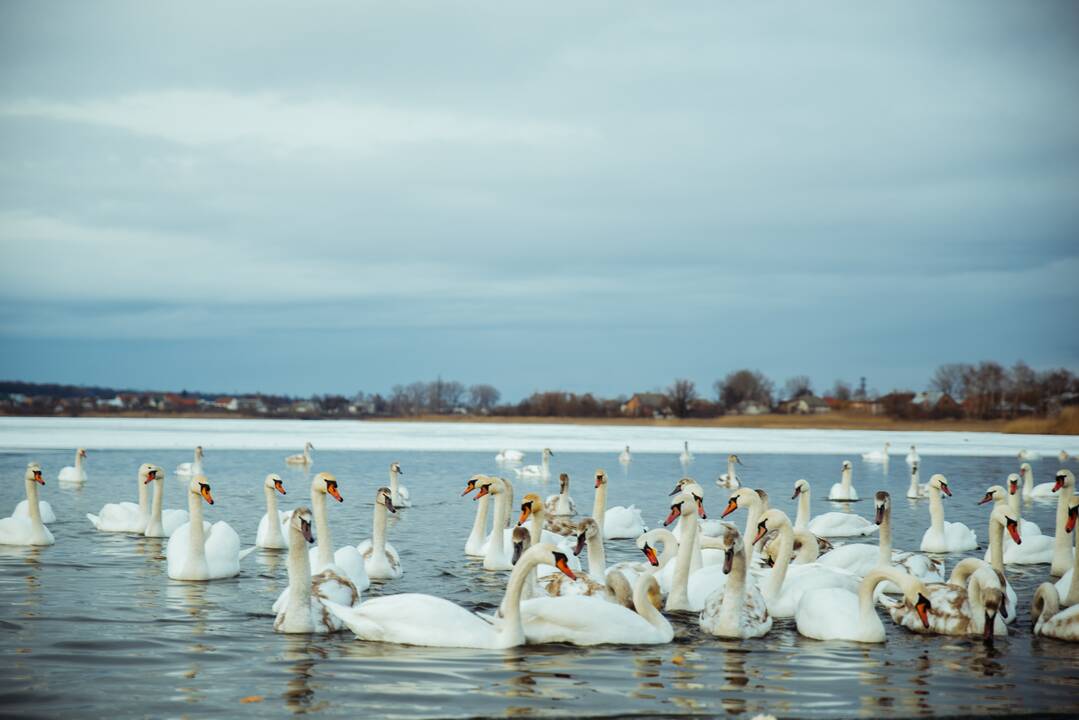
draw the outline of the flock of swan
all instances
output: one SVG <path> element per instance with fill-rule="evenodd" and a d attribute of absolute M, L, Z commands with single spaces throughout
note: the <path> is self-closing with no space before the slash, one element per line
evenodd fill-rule
<path fill-rule="evenodd" d="M 482 614 L 432 594 L 402 593 L 363 599 L 373 579 L 386 585 L 404 574 L 407 559 L 387 540 L 387 518 L 412 504 L 399 463 L 389 465 L 389 482 L 375 491 L 371 536 L 357 544 L 335 545 L 328 507 L 345 502 L 338 479 L 330 472 L 315 473 L 309 485 L 309 504 L 282 511 L 277 504 L 287 492 L 280 474 L 270 473 L 261 484 L 265 506 L 252 547 L 244 548 L 239 534 L 226 521 L 208 522 L 203 507 L 215 503 L 199 446 L 192 462 L 175 469 L 184 482 L 187 510 L 164 508 L 165 470 L 148 462 L 137 468 L 137 502 L 108 503 L 87 518 L 96 531 L 166 538 L 165 561 L 170 579 L 208 581 L 238 576 L 243 560 L 257 548 L 287 552 L 288 584 L 273 604 L 274 630 L 284 633 L 330 633 L 348 629 L 362 640 L 425 646 L 499 649 L 534 643 L 608 644 L 660 644 L 672 642 L 676 633 L 665 613 L 693 612 L 702 631 L 724 638 L 758 638 L 770 632 L 776 619 L 792 619 L 800 635 L 817 639 L 880 643 L 887 639 L 879 605 L 895 626 L 921 634 L 1002 636 L 1019 617 L 1019 601 L 1006 576 L 1009 564 L 1045 564 L 1052 579 L 1039 585 L 1029 606 L 1034 635 L 1079 642 L 1079 559 L 1074 546 L 1079 505 L 1073 472 L 1061 468 L 1050 483 L 1036 485 L 1027 461 L 1001 485 L 990 485 L 978 502 L 988 506 L 988 549 L 983 557 L 963 557 L 947 575 L 941 554 L 966 552 L 979 547 L 975 529 L 945 520 L 944 500 L 954 495 L 945 476 L 936 473 L 922 485 L 917 450 L 911 447 L 909 499 L 926 499 L 930 521 L 917 552 L 893 548 L 890 493 L 874 493 L 872 520 L 844 511 L 811 516 L 811 484 L 802 478 L 793 484 L 794 521 L 761 490 L 742 486 L 735 469 L 742 461 L 733 453 L 716 485 L 730 492 L 721 519 L 744 510 L 744 526 L 707 516 L 704 487 L 688 476 L 677 481 L 667 498 L 665 527 L 648 529 L 635 506 L 608 506 L 611 477 L 601 468 L 591 476 L 592 514 L 579 516 L 567 473 L 559 473 L 559 492 L 546 497 L 529 490 L 518 501 L 513 480 L 481 473 L 468 478 L 460 497 L 473 497 L 474 521 L 462 549 L 491 573 L 509 572 L 498 611 Z M 38 488 L 46 484 L 40 464 L 30 462 L 25 472 L 26 497 L 0 525 L 0 545 L 51 545 L 56 541 L 47 526 L 57 516 Z M 1051 536 L 1022 517 L 1023 504 L 1041 498 L 1056 501 L 1056 525 Z M 851 462 L 844 461 L 828 499 L 843 503 L 858 501 Z M 605 541 L 630 538 L 644 558 L 607 565 Z M 74 466 L 60 470 L 60 482 L 86 482 L 85 449 L 77 450 Z M 541 465 L 518 467 L 515 480 L 549 476 L 552 451 L 543 449 Z M 311 466 L 313 446 L 306 444 L 303 453 L 285 458 L 286 465 Z M 504 449 L 496 458 L 499 463 L 520 464 L 524 453 Z M 618 461 L 631 462 L 627 446 Z M 692 460 L 687 443 L 680 458 Z M 878 543 L 859 541 L 877 533 Z"/>

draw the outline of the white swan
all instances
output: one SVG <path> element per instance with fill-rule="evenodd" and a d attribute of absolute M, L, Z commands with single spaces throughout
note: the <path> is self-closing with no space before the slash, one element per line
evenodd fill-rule
<path fill-rule="evenodd" d="M 754 544 L 764 537 L 771 530 L 779 530 L 778 557 L 773 568 L 761 575 L 762 592 L 770 613 L 777 618 L 792 617 L 804 593 L 815 588 L 844 588 L 854 593 L 860 580 L 853 574 L 839 569 L 813 564 L 790 566 L 795 534 L 788 518 L 781 510 L 771 509 L 761 515 L 758 524 Z"/>
<path fill-rule="evenodd" d="M 291 465 L 300 465 L 307 466 L 313 463 L 311 452 L 315 447 L 309 442 L 306 441 L 302 453 L 292 455 L 285 457 L 285 463 Z"/>
<path fill-rule="evenodd" d="M 688 445 L 688 441 L 684 441 L 683 450 L 679 456 L 680 461 L 684 466 L 692 462 L 694 458 L 693 454 L 690 451 Z"/>
<path fill-rule="evenodd" d="M 621 464 L 628 464 L 631 462 L 632 458 L 629 445 L 626 445 L 623 451 L 619 455 L 618 459 Z"/>
<path fill-rule="evenodd" d="M 920 462 L 920 457 L 916 449 L 915 445 L 912 444 L 910 447 L 910 451 L 906 454 L 905 460 L 907 464 L 912 465 L 916 464 Z"/>
<path fill-rule="evenodd" d="M 188 490 L 189 522 L 182 525 L 173 532 L 166 547 L 167 573 L 171 579 L 204 581 L 234 577 L 240 573 L 240 561 L 254 550 L 254 547 L 241 551 L 239 535 L 226 521 L 219 521 L 211 525 L 208 534 L 203 524 L 202 503 L 214 504 L 210 486 L 205 476 L 199 475 L 191 479 Z"/>
<path fill-rule="evenodd" d="M 944 521 L 944 511 L 942 499 L 942 493 L 950 497 L 952 495 L 945 476 L 936 473 L 929 481 L 929 491 L 931 526 L 924 533 L 920 547 L 923 552 L 942 553 L 962 552 L 975 549 L 978 545 L 975 532 L 962 523 L 953 523 Z"/>
<path fill-rule="evenodd" d="M 340 503 L 344 500 L 338 488 L 338 482 L 335 476 L 327 472 L 319 472 L 312 480 L 310 488 L 311 500 L 316 532 L 316 547 L 310 550 L 309 555 L 313 573 L 317 575 L 327 570 L 350 582 L 360 593 L 370 587 L 370 580 L 367 575 L 363 558 L 356 547 L 346 545 L 335 551 L 327 513 L 327 496 L 332 497 Z"/>
<path fill-rule="evenodd" d="M 1041 460 L 1041 454 L 1033 451 L 1023 449 L 1018 452 L 1017 457 L 1020 460 L 1028 461 L 1031 460 Z"/>
<path fill-rule="evenodd" d="M 289 547 L 291 533 L 289 532 L 290 512 L 278 510 L 276 494 L 286 495 L 286 491 L 280 476 L 274 473 L 269 473 L 264 480 L 264 494 L 266 505 L 266 512 L 261 518 L 257 529 L 256 540 L 256 547 L 267 549 L 285 549 Z"/>
<path fill-rule="evenodd" d="M 681 518 L 682 533 L 678 548 L 674 572 L 666 602 L 665 609 L 668 613 L 675 610 L 702 610 L 703 598 L 701 605 L 695 608 L 690 603 L 688 593 L 688 584 L 695 542 L 698 530 L 697 521 L 699 514 L 703 514 L 703 507 L 701 501 L 691 493 L 683 491 L 672 499 L 669 514 L 664 522 L 665 527 L 671 525 L 677 518 Z"/>
<path fill-rule="evenodd" d="M 863 460 L 868 462 L 883 463 L 887 463 L 889 459 L 890 442 L 884 442 L 883 451 L 872 451 L 862 454 Z"/>
<path fill-rule="evenodd" d="M 1065 464 L 1070 458 L 1071 460 L 1071 455 L 1065 450 L 1061 450 L 1058 454 L 1058 459 L 1060 464 Z"/>
<path fill-rule="evenodd" d="M 891 514 L 891 502 L 889 493 L 880 490 L 875 497 L 875 524 L 880 528 L 879 545 L 857 543 L 840 546 L 823 556 L 818 561 L 821 566 L 842 568 L 863 578 L 875 567 L 888 566 L 895 567 L 926 583 L 943 582 L 944 564 L 942 560 L 911 552 L 896 551 L 892 549 Z M 885 583 L 884 592 L 900 592 L 900 588 L 892 583 Z"/>
<path fill-rule="evenodd" d="M 743 538 L 752 538 L 749 542 L 743 541 L 747 566 L 752 565 L 754 547 L 758 521 L 761 515 L 768 510 L 767 495 L 760 491 L 749 488 L 742 488 L 731 494 L 727 505 L 721 517 L 725 518 L 741 507 L 745 507 L 747 511 L 745 530 L 742 534 Z"/>
<path fill-rule="evenodd" d="M 564 575 L 556 571 L 544 578 L 541 589 L 535 596 L 589 595 L 594 596 L 632 608 L 632 589 L 621 571 L 607 573 L 604 547 L 599 526 L 592 518 L 586 517 L 577 523 L 577 538 L 572 551 L 574 558 L 579 558 L 581 551 L 587 547 L 588 574 L 580 572 L 580 559 L 575 566 L 571 559 L 571 567 L 577 576 L 576 580 L 571 581 Z M 514 528 L 514 558 L 518 557 L 531 543 L 531 533 L 523 528 Z M 558 549 L 564 551 L 568 549 L 564 545 Z M 632 577 L 636 578 L 637 572 L 633 572 Z"/>
<path fill-rule="evenodd" d="M 806 591 L 799 600 L 794 614 L 797 630 L 802 636 L 822 640 L 842 640 L 869 643 L 881 643 L 885 641 L 885 629 L 876 611 L 874 599 L 877 586 L 883 583 L 891 583 L 901 588 L 905 601 L 914 607 L 925 627 L 929 626 L 928 613 L 933 606 L 926 596 L 928 592 L 924 584 L 901 570 L 890 566 L 881 566 L 873 569 L 861 580 L 856 593 L 843 588 L 820 588 Z"/>
<path fill-rule="evenodd" d="M 360 593 L 350 582 L 327 570 L 312 579 L 310 567 L 310 560 L 307 546 L 315 541 L 311 531 L 312 515 L 306 507 L 300 507 L 291 512 L 286 522 L 287 534 L 289 585 L 274 604 L 273 608 L 276 613 L 274 631 L 282 633 L 330 633 L 343 629 L 343 623 L 334 615 L 327 610 L 323 602 L 328 599 L 345 607 L 354 607 L 359 604 Z"/>
<path fill-rule="evenodd" d="M 928 497 L 928 484 L 921 484 L 919 470 L 920 462 L 916 461 L 911 464 L 910 483 L 906 495 L 907 499 L 920 499 Z"/>
<path fill-rule="evenodd" d="M 202 446 L 196 446 L 194 450 L 194 461 L 185 463 L 178 465 L 174 472 L 175 476 L 190 477 L 196 475 L 203 475 L 202 461 L 204 454 Z"/>
<path fill-rule="evenodd" d="M 395 509 L 400 508 L 411 507 L 410 493 L 407 487 L 399 482 L 399 476 L 404 474 L 398 462 L 392 462 L 389 469 L 391 498 L 394 505 Z"/>
<path fill-rule="evenodd" d="M 706 535 L 714 537 L 723 533 L 728 524 L 717 520 L 708 520 L 703 513 L 703 502 L 704 492 L 702 487 L 691 478 L 683 476 L 669 495 L 672 497 L 684 492 L 690 493 L 698 503 L 699 509 L 697 523 L 698 530 L 691 559 L 690 571 L 694 572 L 700 569 L 706 564 L 702 538 Z M 666 567 L 657 577 L 661 588 L 669 588 L 673 567 Z M 707 556 L 709 565 L 720 564 L 723 560 L 724 553 L 718 549 L 710 549 Z M 677 539 L 681 540 L 683 531 L 680 517 L 672 532 Z"/>
<path fill-rule="evenodd" d="M 1068 607 L 1079 604 L 1079 553 L 1072 549 L 1073 565 L 1055 584 L 1061 605 Z M 1076 533 L 1074 532 L 1079 515 L 1079 497 L 1073 496 L 1070 505 L 1068 517 L 1065 527 L 1066 532 L 1072 534 L 1072 539 L 1068 542 L 1074 547 Z"/>
<path fill-rule="evenodd" d="M 474 557 L 483 557 L 485 553 L 483 547 L 488 534 L 486 528 L 489 511 L 490 494 L 486 494 L 478 499 L 476 513 L 473 526 L 465 545 L 465 554 Z M 476 490 L 478 482 L 488 477 L 488 476 L 478 474 L 471 477 L 467 482 L 465 490 L 461 493 L 462 497 L 467 495 Z"/>
<path fill-rule="evenodd" d="M 1079 604 L 1075 604 L 1061 610 L 1059 596 L 1053 584 L 1047 582 L 1041 584 L 1036 591 L 1032 603 L 1031 613 L 1033 618 L 1033 633 L 1040 636 L 1073 642 L 1079 642 Z"/>
<path fill-rule="evenodd" d="M 729 535 L 720 538 L 725 557 L 722 571 L 729 576 L 723 587 L 708 596 L 698 620 L 700 628 L 718 637 L 746 639 L 760 637 L 768 633 L 774 621 L 768 612 L 766 603 L 754 580 L 747 581 L 744 543 L 739 532 L 735 530 Z"/>
<path fill-rule="evenodd" d="M 607 507 L 608 475 L 603 469 L 597 469 L 595 476 L 595 490 L 593 511 L 592 516 L 603 530 L 603 538 L 608 539 L 635 538 L 648 529 L 644 523 L 640 510 L 633 505 L 627 507 L 621 506 Z"/>
<path fill-rule="evenodd" d="M 794 528 L 807 530 L 818 537 L 849 537 L 870 535 L 879 529 L 877 525 L 856 514 L 841 512 L 827 512 L 811 518 L 810 512 L 811 486 L 804 478 L 795 482 L 792 499 L 798 499 L 798 508 Z"/>
<path fill-rule="evenodd" d="M 61 469 L 58 475 L 58 480 L 63 483 L 80 484 L 84 483 L 87 478 L 83 465 L 83 461 L 87 456 L 87 451 L 83 448 L 79 448 L 76 452 L 74 466 L 66 466 Z"/>
<path fill-rule="evenodd" d="M 9 517 L 0 519 L 0 545 L 35 546 L 52 545 L 55 541 L 52 534 L 42 522 L 37 485 L 45 485 L 40 466 L 33 462 L 28 464 L 24 477 L 28 504 L 27 517 Z"/>
<path fill-rule="evenodd" d="M 39 519 L 46 524 L 50 524 L 57 521 L 57 517 L 50 503 L 44 500 L 38 500 Z M 25 499 L 18 502 L 14 508 L 11 516 L 19 518 L 30 519 L 29 506 L 29 501 Z"/>
<path fill-rule="evenodd" d="M 841 481 L 832 485 L 829 495 L 829 500 L 834 501 L 857 501 L 859 498 L 856 490 L 852 484 L 852 465 L 850 461 L 843 461 L 841 468 Z"/>
<path fill-rule="evenodd" d="M 1053 538 L 1037 533 L 1029 533 L 1020 518 L 1020 533 L 1023 541 L 1021 545 L 1017 544 L 1009 537 L 1004 538 L 1004 553 L 1003 560 L 1005 564 L 1039 564 L 1051 562 L 1053 553 Z M 1006 505 L 1014 514 L 1015 506 L 1010 503 L 1008 492 L 1001 486 L 995 485 L 989 487 L 979 505 L 991 502 Z M 987 548 L 984 559 L 987 563 L 990 559 L 990 552 Z"/>
<path fill-rule="evenodd" d="M 889 612 L 896 623 L 918 633 L 958 636 L 975 635 L 991 640 L 994 635 L 1008 635 L 1004 618 L 1005 608 L 1004 592 L 999 577 L 989 564 L 976 558 L 966 558 L 957 565 L 947 583 L 935 583 L 927 585 L 923 595 L 930 600 L 929 612 L 923 613 L 909 597 L 904 597 L 901 602 L 888 602 Z"/>
<path fill-rule="evenodd" d="M 103 506 L 97 515 L 87 513 L 86 517 L 98 531 L 109 532 L 144 533 L 150 517 L 148 482 L 156 479 L 159 474 L 163 474 L 159 467 L 145 462 L 139 468 L 137 475 L 137 485 L 138 503 L 127 502 L 109 503 Z"/>
<path fill-rule="evenodd" d="M 527 465 L 520 468 L 512 468 L 518 478 L 545 478 L 549 477 L 550 471 L 550 459 L 554 453 L 548 448 L 544 448 L 542 452 L 542 465 Z"/>
<path fill-rule="evenodd" d="M 1071 566 L 1073 553 L 1072 544 L 1067 538 L 1065 529 L 1069 521 L 1069 510 L 1075 491 L 1075 475 L 1069 470 L 1061 470 L 1057 472 L 1054 490 L 1059 495 L 1056 510 L 1054 546 L 1050 572 L 1053 576 L 1062 576 Z"/>
<path fill-rule="evenodd" d="M 1023 491 L 1023 498 L 1055 498 L 1054 492 L 1055 482 L 1040 483 L 1035 486 L 1033 472 L 1030 464 L 1023 462 L 1020 467 L 1019 473 L 1024 482 Z"/>
<path fill-rule="evenodd" d="M 1006 576 L 1005 567 L 1003 560 L 1003 541 L 1005 530 L 1010 534 L 1013 541 L 1017 544 L 1022 544 L 1018 518 L 1013 517 L 1008 506 L 1001 504 L 996 504 L 990 514 L 988 531 L 989 535 L 990 564 L 1003 583 L 1005 595 L 1005 608 L 1001 613 L 1008 625 L 1016 620 L 1017 602 L 1017 596 Z"/>
<path fill-rule="evenodd" d="M 577 510 L 575 502 L 569 494 L 569 483 L 570 481 L 568 473 L 561 473 L 559 477 L 560 485 L 560 489 L 559 493 L 548 496 L 545 502 L 546 510 L 549 517 L 571 517 L 577 514 Z"/>
<path fill-rule="evenodd" d="M 740 487 L 740 481 L 736 473 L 735 464 L 742 464 L 739 458 L 736 454 L 729 454 L 727 461 L 727 472 L 719 476 L 715 483 L 720 487 L 731 489 L 736 489 Z"/>
<path fill-rule="evenodd" d="M 143 482 L 144 486 L 152 481 L 154 485 L 153 497 L 151 503 L 150 515 L 143 532 L 145 537 L 169 537 L 181 526 L 189 521 L 188 511 L 171 509 L 163 509 L 163 496 L 165 488 L 165 472 L 158 466 L 153 466 L 154 472 L 148 473 Z M 210 528 L 209 523 L 204 522 L 204 529 L 208 532 Z"/>
<path fill-rule="evenodd" d="M 364 559 L 365 567 L 368 577 L 372 579 L 392 579 L 400 577 L 403 573 L 403 567 L 398 552 L 386 539 L 387 512 L 396 513 L 389 488 L 381 487 L 376 491 L 373 519 L 373 531 L 371 539 L 362 541 L 356 548 Z"/>
<path fill-rule="evenodd" d="M 655 607 L 659 602 L 659 589 L 651 570 L 638 576 L 634 584 L 632 599 L 634 611 L 594 595 L 563 595 L 555 597 L 539 597 L 521 603 L 521 617 L 527 642 L 538 644 L 561 642 L 582 646 L 605 644 L 665 644 L 672 641 L 674 634 L 673 627 Z"/>
<path fill-rule="evenodd" d="M 362 640 L 422 646 L 491 649 L 504 649 L 525 644 L 526 638 L 521 612 L 521 595 L 532 570 L 542 563 L 555 566 L 572 578 L 574 574 L 569 567 L 566 555 L 547 544 L 538 544 L 525 552 L 511 571 L 502 605 L 505 611 L 504 617 L 485 618 L 450 601 L 430 595 L 413 593 L 384 596 L 366 601 L 354 609 L 330 602 L 325 603 L 331 612 L 338 617 Z"/>
<path fill-rule="evenodd" d="M 483 549 L 484 555 L 483 567 L 487 570 L 497 571 L 515 569 L 512 560 L 512 548 L 506 547 L 506 526 L 509 520 L 510 508 L 513 501 L 513 485 L 503 478 L 485 476 L 475 484 L 479 491 L 473 500 L 478 501 L 489 495 L 494 497 L 495 510 L 493 514 L 492 529 Z"/>
<path fill-rule="evenodd" d="M 1021 480 L 1019 473 L 1012 473 L 1007 476 L 1006 484 L 1007 498 L 1008 504 L 1015 517 L 1020 520 L 1020 530 L 1023 537 L 1026 538 L 1043 534 L 1040 528 L 1037 524 L 1022 518 L 1021 498 L 1022 494 L 1020 482 Z"/>
<path fill-rule="evenodd" d="M 496 454 L 495 460 L 499 463 L 517 463 L 522 461 L 525 454 L 521 451 L 509 449 L 505 449 Z"/>

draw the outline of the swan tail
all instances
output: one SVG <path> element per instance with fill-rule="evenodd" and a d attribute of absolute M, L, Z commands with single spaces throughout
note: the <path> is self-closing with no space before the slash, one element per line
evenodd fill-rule
<path fill-rule="evenodd" d="M 91 513 L 86 513 L 87 518 L 97 530 L 100 526 L 100 519 L 97 515 L 89 514 Z"/>
<path fill-rule="evenodd" d="M 362 639 L 375 641 L 382 640 L 382 631 L 378 624 L 372 622 L 360 614 L 355 608 L 351 608 L 323 598 L 322 603 L 332 614 L 342 622 L 355 634 Z"/>
<path fill-rule="evenodd" d="M 238 560 L 241 561 L 245 559 L 249 555 L 257 549 L 257 546 L 253 546 L 245 550 L 241 550 L 239 553 Z"/>

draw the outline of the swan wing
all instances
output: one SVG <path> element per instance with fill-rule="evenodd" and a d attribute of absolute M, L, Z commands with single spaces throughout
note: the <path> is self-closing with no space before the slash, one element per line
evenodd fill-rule
<path fill-rule="evenodd" d="M 422 646 L 491 648 L 497 646 L 496 629 L 492 624 L 469 611 L 447 600 L 429 595 L 412 593 L 379 597 L 367 601 L 356 607 L 349 607 L 330 601 L 325 601 L 325 606 L 362 640 Z"/>

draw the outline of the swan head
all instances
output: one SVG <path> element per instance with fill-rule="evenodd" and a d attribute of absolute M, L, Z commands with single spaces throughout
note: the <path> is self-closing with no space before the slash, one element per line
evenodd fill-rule
<path fill-rule="evenodd" d="M 682 477 L 676 484 L 673 490 L 669 494 L 669 496 L 674 496 L 684 491 L 687 486 L 698 484 L 691 477 Z"/>
<path fill-rule="evenodd" d="M 39 464 L 35 462 L 30 462 L 27 466 L 24 479 L 28 482 L 33 482 L 41 485 L 45 485 L 41 468 Z"/>
<path fill-rule="evenodd" d="M 741 488 L 733 493 L 729 498 L 727 506 L 721 516 L 723 519 L 741 507 L 750 507 L 761 502 L 761 498 L 756 490 L 749 488 Z"/>
<path fill-rule="evenodd" d="M 568 491 L 569 483 L 570 479 L 568 473 L 562 473 L 559 475 L 560 489 L 560 493 L 564 493 Z"/>
<path fill-rule="evenodd" d="M 309 544 L 315 541 L 312 531 L 312 516 L 311 511 L 306 507 L 302 506 L 295 509 L 292 513 L 290 521 L 290 527 L 296 529 Z"/>
<path fill-rule="evenodd" d="M 595 473 L 595 483 L 594 487 L 598 489 L 602 485 L 606 485 L 608 481 L 607 473 L 602 469 L 597 469 Z"/>
<path fill-rule="evenodd" d="M 916 448 L 914 444 L 913 443 L 910 447 L 910 451 L 912 452 L 916 452 Z"/>
<path fill-rule="evenodd" d="M 884 444 L 885 451 L 887 451 L 889 448 L 890 450 L 890 442 L 886 441 Z"/>
<path fill-rule="evenodd" d="M 195 447 L 195 457 L 200 460 L 204 457 L 203 449 L 201 445 Z"/>
<path fill-rule="evenodd" d="M 874 521 L 876 525 L 881 525 L 890 511 L 890 494 L 885 491 L 878 491 L 875 495 L 874 503 L 875 505 L 875 519 Z"/>
<path fill-rule="evenodd" d="M 572 580 L 576 580 L 577 577 L 569 565 L 568 558 L 566 554 L 556 549 L 555 546 L 548 543 L 543 543 L 531 547 L 527 552 L 538 557 L 536 558 L 543 564 L 549 564 L 555 567 Z"/>
<path fill-rule="evenodd" d="M 212 495 L 211 488 L 205 475 L 195 475 L 189 483 L 189 492 L 199 496 L 210 505 L 214 505 L 214 500 Z"/>
<path fill-rule="evenodd" d="M 577 542 L 574 551 L 574 555 L 580 555 L 588 540 L 599 536 L 599 524 L 592 518 L 584 518 L 577 524 Z"/>
<path fill-rule="evenodd" d="M 1020 476 L 1025 480 L 1027 476 L 1032 475 L 1032 466 L 1028 463 L 1025 462 L 1021 464 L 1019 472 Z"/>
<path fill-rule="evenodd" d="M 1075 487 L 1075 478 L 1073 474 L 1070 470 L 1059 470 L 1055 477 L 1055 484 L 1051 491 L 1056 492 L 1062 488 L 1066 487 L 1073 488 Z"/>
<path fill-rule="evenodd" d="M 988 487 L 983 498 L 979 501 L 979 505 L 991 502 L 1002 502 L 1007 500 L 1008 493 L 1003 486 L 996 485 Z"/>
<path fill-rule="evenodd" d="M 797 499 L 804 493 L 808 494 L 810 490 L 810 484 L 804 479 L 799 479 L 794 485 L 794 490 L 791 499 Z"/>
<path fill-rule="evenodd" d="M 940 491 L 945 495 L 952 496 L 947 480 L 944 475 L 938 473 L 933 475 L 930 479 L 929 486 L 935 488 Z"/>
<path fill-rule="evenodd" d="M 516 565 L 523 553 L 528 550 L 531 544 L 531 535 L 527 528 L 521 527 L 515 527 L 512 532 L 511 539 L 513 551 L 511 564 Z"/>
<path fill-rule="evenodd" d="M 784 526 L 790 528 L 790 522 L 786 514 L 777 509 L 771 509 L 762 514 L 757 526 L 757 533 L 753 541 L 754 546 L 758 542 L 769 532 Z"/>
<path fill-rule="evenodd" d="M 264 480 L 264 487 L 272 489 L 285 496 L 286 494 L 282 479 L 277 473 L 269 473 Z"/>
<path fill-rule="evenodd" d="M 140 466 L 139 473 L 139 477 L 143 482 L 143 484 L 149 484 L 150 482 L 163 480 L 165 476 L 165 472 L 161 467 L 147 463 Z"/>
<path fill-rule="evenodd" d="M 318 493 L 325 495 L 329 495 L 339 502 L 343 502 L 343 498 L 338 489 L 338 482 L 335 476 L 328 472 L 320 472 L 312 479 L 311 490 L 312 494 Z"/>
<path fill-rule="evenodd" d="M 742 464 L 740 458 L 735 454 L 730 454 L 728 457 L 728 462 L 731 463 Z"/>
<path fill-rule="evenodd" d="M 644 554 L 652 566 L 659 566 L 659 560 L 654 548 L 651 543 L 656 540 L 660 539 L 660 535 L 669 532 L 661 529 L 655 529 L 642 534 L 636 540 L 636 545 Z M 666 537 L 670 538 L 669 533 Z"/>
<path fill-rule="evenodd" d="M 308 442 L 305 442 L 304 450 L 309 452 L 315 449 L 313 445 L 310 441 L 306 441 Z"/>
<path fill-rule="evenodd" d="M 389 470 L 391 474 L 400 475 L 404 474 L 399 463 L 395 462 L 390 464 Z"/>
<path fill-rule="evenodd" d="M 384 506 L 390 513 L 396 513 L 396 508 L 392 501 L 392 491 L 386 487 L 379 487 L 376 493 L 376 504 Z"/>
<path fill-rule="evenodd" d="M 998 503 L 995 507 L 991 514 L 990 519 L 991 524 L 999 524 L 1006 528 L 1014 542 L 1018 545 L 1022 543 L 1019 528 L 1019 520 L 1011 511 L 1006 503 Z"/>
<path fill-rule="evenodd" d="M 845 472 L 852 470 L 852 463 L 848 460 L 844 460 L 840 469 Z"/>
<path fill-rule="evenodd" d="M 744 553 L 744 544 L 740 532 L 732 526 L 726 526 L 723 533 L 719 538 L 719 544 L 724 552 L 723 573 L 728 575 L 732 570 L 735 553 L 740 555 Z"/>
<path fill-rule="evenodd" d="M 521 513 L 517 526 L 522 526 L 530 516 L 534 515 L 542 517 L 544 510 L 544 505 L 538 494 L 534 493 L 527 493 L 522 500 Z"/>
<path fill-rule="evenodd" d="M 550 457 L 552 457 L 554 453 L 548 448 L 543 448 L 542 455 L 545 460 L 549 460 Z"/>
<path fill-rule="evenodd" d="M 461 493 L 461 497 L 467 495 L 477 489 L 479 482 L 487 477 L 487 476 L 480 474 L 476 474 L 467 480 L 465 490 Z"/>
<path fill-rule="evenodd" d="M 478 492 L 473 500 L 478 500 L 484 496 L 500 494 L 505 490 L 505 485 L 501 478 L 490 476 L 474 476 L 474 479 L 478 478 L 476 485 Z"/>
<path fill-rule="evenodd" d="M 678 518 L 690 515 L 695 510 L 699 512 L 703 511 L 703 503 L 702 499 L 690 492 L 684 492 L 675 497 L 670 506 L 670 512 L 664 522 L 664 526 L 668 526 Z"/>
<path fill-rule="evenodd" d="M 86 458 L 87 456 L 87 451 L 83 448 L 78 448 L 77 453 L 77 457 L 82 458 Z"/>

